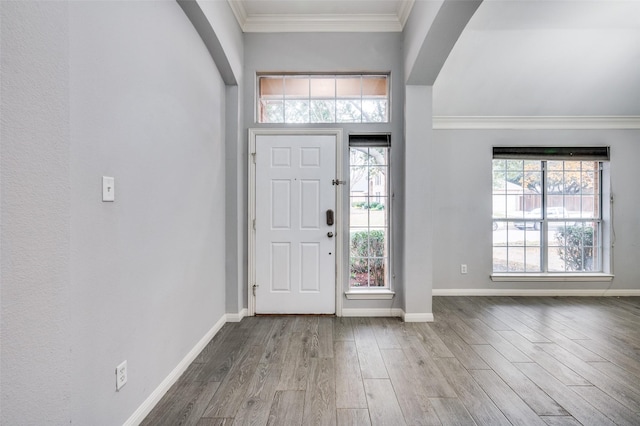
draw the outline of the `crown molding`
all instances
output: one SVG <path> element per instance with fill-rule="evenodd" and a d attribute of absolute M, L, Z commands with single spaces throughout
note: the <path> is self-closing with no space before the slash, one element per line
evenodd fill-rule
<path fill-rule="evenodd" d="M 270 32 L 401 32 L 407 20 L 415 0 L 400 1 L 396 14 L 271 14 L 249 15 L 243 2 L 238 0 L 228 0 L 231 9 L 243 32 L 247 33 Z"/>
<path fill-rule="evenodd" d="M 246 10 L 242 1 L 232 0 L 228 0 L 228 3 L 236 19 L 240 26 L 243 30 L 248 17 Z"/>
<path fill-rule="evenodd" d="M 407 21 L 415 2 L 415 0 L 407 0 L 405 1 L 401 1 L 398 7 L 397 16 L 402 28 L 403 28 Z"/>
<path fill-rule="evenodd" d="M 248 16 L 241 27 L 245 33 L 256 32 L 262 32 L 266 33 L 273 32 L 402 32 L 402 26 L 396 14 L 354 15 L 312 14 L 302 14 L 292 15 L 270 15 Z"/>
<path fill-rule="evenodd" d="M 609 130 L 640 129 L 640 116 L 433 116 L 433 129 L 442 130 Z"/>

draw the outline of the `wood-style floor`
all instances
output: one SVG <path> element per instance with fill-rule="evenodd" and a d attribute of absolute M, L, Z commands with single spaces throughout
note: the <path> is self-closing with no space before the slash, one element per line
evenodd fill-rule
<path fill-rule="evenodd" d="M 436 321 L 432 323 L 404 323 L 394 318 L 339 318 L 306 316 L 252 317 L 226 324 L 145 420 L 144 425 L 222 425 L 241 424 L 264 425 L 440 425 L 640 425 L 640 298 L 574 298 L 436 297 L 433 302 Z"/>

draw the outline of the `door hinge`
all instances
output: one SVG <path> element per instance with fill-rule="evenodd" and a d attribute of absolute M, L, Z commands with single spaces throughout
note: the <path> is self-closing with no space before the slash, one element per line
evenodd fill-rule
<path fill-rule="evenodd" d="M 256 152 L 252 152 L 254 153 L 251 153 L 253 163 L 256 164 Z"/>
<path fill-rule="evenodd" d="M 253 290 L 253 295 L 255 298 L 256 294 L 256 290 L 258 286 L 259 287 L 257 284 L 253 284 L 252 288 Z"/>
<path fill-rule="evenodd" d="M 253 221 L 252 225 L 254 230 L 256 230 L 256 219 L 253 219 Z"/>
<path fill-rule="evenodd" d="M 338 185 L 342 185 L 346 184 L 346 181 L 344 181 L 337 179 L 333 179 L 332 181 L 332 185 L 336 186 Z"/>

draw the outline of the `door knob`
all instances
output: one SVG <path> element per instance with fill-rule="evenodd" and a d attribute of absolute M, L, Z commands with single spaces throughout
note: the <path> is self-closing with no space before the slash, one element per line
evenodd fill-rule
<path fill-rule="evenodd" d="M 332 232 L 328 232 L 327 235 L 330 239 L 331 238 L 334 236 L 334 233 Z"/>

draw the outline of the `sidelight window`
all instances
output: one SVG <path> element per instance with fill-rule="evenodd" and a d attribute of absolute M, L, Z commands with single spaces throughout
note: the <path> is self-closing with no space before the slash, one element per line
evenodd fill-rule
<path fill-rule="evenodd" d="M 376 135 L 359 141 L 350 139 L 350 216 L 350 246 L 350 286 L 357 288 L 382 288 L 389 287 L 389 220 L 390 208 L 389 185 L 389 149 L 388 135 Z"/>

